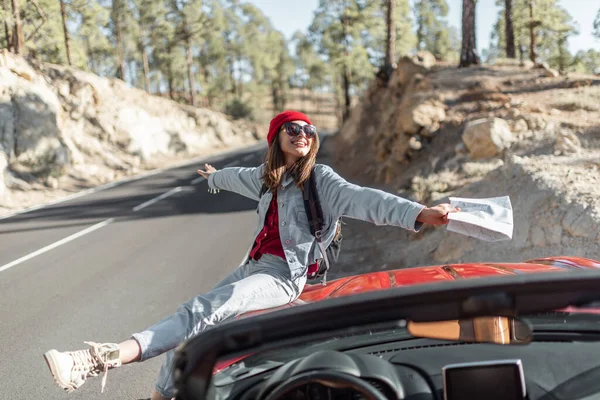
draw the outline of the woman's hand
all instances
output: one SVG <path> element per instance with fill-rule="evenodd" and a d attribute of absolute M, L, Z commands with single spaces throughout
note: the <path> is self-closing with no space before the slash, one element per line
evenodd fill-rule
<path fill-rule="evenodd" d="M 211 174 L 217 171 L 214 167 L 210 165 L 205 163 L 205 170 L 198 169 L 200 170 L 196 171 L 202 176 L 207 179 L 208 179 Z"/>
<path fill-rule="evenodd" d="M 453 208 L 449 203 L 444 203 L 430 208 L 428 207 L 422 210 L 418 216 L 416 220 L 425 224 L 438 225 L 443 225 L 448 224 L 448 214 L 454 212 L 460 211 L 460 208 Z"/>

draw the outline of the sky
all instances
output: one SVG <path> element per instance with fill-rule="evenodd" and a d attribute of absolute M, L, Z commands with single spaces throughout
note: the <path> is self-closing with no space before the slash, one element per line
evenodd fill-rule
<path fill-rule="evenodd" d="M 246 0 L 259 7 L 272 22 L 276 29 L 280 31 L 289 39 L 295 31 L 306 31 L 312 20 L 312 16 L 318 5 L 318 0 Z M 600 0 L 559 0 L 559 4 L 568 10 L 575 21 L 579 24 L 580 35 L 569 38 L 569 47 L 571 52 L 575 53 L 580 50 L 586 50 L 593 48 L 600 50 L 600 41 L 592 36 L 593 22 L 600 6 Z M 495 4 L 496 0 L 478 0 L 477 7 L 476 23 L 477 47 L 480 53 L 482 49 L 488 49 L 491 31 L 496 21 L 499 9 Z M 450 9 L 448 19 L 450 25 L 460 28 L 461 21 L 462 0 L 447 0 Z"/>

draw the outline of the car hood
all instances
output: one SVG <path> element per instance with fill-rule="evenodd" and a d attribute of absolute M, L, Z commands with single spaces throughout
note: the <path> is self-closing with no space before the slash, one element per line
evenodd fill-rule
<path fill-rule="evenodd" d="M 588 259 L 576 257 L 550 257 L 536 259 L 518 263 L 467 263 L 417 267 L 368 273 L 350 276 L 332 280 L 325 285 L 319 284 L 307 284 L 297 300 L 284 306 L 266 310 L 261 310 L 243 314 L 240 318 L 304 304 L 321 301 L 327 299 L 354 295 L 367 292 L 391 289 L 397 287 L 449 281 L 464 279 L 471 279 L 520 274 L 545 273 L 584 269 L 600 269 L 600 262 Z"/>

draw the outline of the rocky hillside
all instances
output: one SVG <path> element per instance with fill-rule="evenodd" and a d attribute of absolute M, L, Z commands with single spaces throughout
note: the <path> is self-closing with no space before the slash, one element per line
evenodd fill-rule
<path fill-rule="evenodd" d="M 544 66 L 495 65 L 461 69 L 437 65 L 428 53 L 402 60 L 387 86 L 380 82 L 373 85 L 331 145 L 340 172 L 350 179 L 364 185 L 375 186 L 429 205 L 448 200 L 450 196 L 482 198 L 509 195 L 513 206 L 515 227 L 512 241 L 489 243 L 439 229 L 428 228 L 416 235 L 397 229 L 349 221 L 338 274 L 452 262 L 489 261 L 517 261 L 540 256 L 561 255 L 586 256 L 600 260 L 600 82 L 599 77 L 587 76 L 558 77 L 556 73 Z"/>
<path fill-rule="evenodd" d="M 148 95 L 143 91 L 129 88 L 120 80 L 103 78 L 74 69 L 49 64 L 33 65 L 8 53 L 2 53 L 0 57 L 0 215 L 12 211 L 60 197 L 83 188 L 111 181 L 149 169 L 168 165 L 203 154 L 250 143 L 258 139 L 256 127 L 248 123 L 230 121 L 225 115 L 205 109 L 187 107 L 163 98 Z"/>

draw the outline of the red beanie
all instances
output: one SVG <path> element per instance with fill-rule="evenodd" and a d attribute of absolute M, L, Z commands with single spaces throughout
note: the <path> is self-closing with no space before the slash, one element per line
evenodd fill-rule
<path fill-rule="evenodd" d="M 307 123 L 313 125 L 308 116 L 300 112 L 288 110 L 279 114 L 272 119 L 270 123 L 267 139 L 269 146 L 271 145 L 277 133 L 283 125 L 287 122 L 298 120 L 303 121 Z"/>

